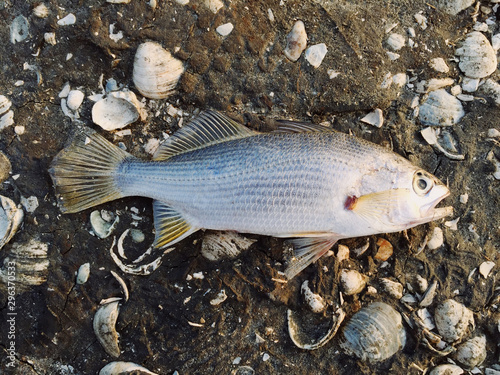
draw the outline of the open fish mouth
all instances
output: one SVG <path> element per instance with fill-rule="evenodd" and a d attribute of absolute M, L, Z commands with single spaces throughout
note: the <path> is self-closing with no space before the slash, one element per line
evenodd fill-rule
<path fill-rule="evenodd" d="M 433 188 L 432 195 L 436 197 L 429 203 L 421 207 L 420 211 L 422 223 L 437 220 L 453 214 L 453 207 L 452 206 L 436 208 L 436 207 L 441 201 L 450 195 L 449 189 L 444 185 L 437 185 Z"/>

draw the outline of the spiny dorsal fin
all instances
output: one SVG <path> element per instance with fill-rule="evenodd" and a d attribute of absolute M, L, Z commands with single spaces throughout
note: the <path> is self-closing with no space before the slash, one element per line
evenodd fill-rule
<path fill-rule="evenodd" d="M 190 225 L 181 214 L 164 203 L 160 201 L 153 201 L 154 217 L 154 222 L 156 233 L 154 244 L 154 247 L 158 248 L 162 248 L 176 243 L 187 237 L 198 230 L 200 228 L 195 228 Z"/>
<path fill-rule="evenodd" d="M 257 133 L 251 130 L 220 113 L 215 111 L 208 110 L 203 112 L 187 125 L 179 130 L 169 138 L 159 148 L 155 154 L 153 159 L 157 161 L 165 160 L 172 156 L 219 143 L 235 139 L 243 138 L 257 134 Z"/>
<path fill-rule="evenodd" d="M 295 133 L 316 132 L 335 132 L 335 130 L 322 125 L 303 122 L 298 122 L 286 120 L 278 120 L 277 123 L 278 128 L 272 132 L 275 133 Z"/>

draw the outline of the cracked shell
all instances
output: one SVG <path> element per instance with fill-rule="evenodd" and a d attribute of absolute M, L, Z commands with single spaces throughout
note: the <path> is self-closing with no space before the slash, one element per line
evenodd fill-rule
<path fill-rule="evenodd" d="M 429 93 L 427 99 L 419 106 L 419 120 L 423 125 L 436 126 L 450 126 L 459 122 L 465 114 L 465 112 L 460 101 L 455 97 L 442 88 Z"/>
<path fill-rule="evenodd" d="M 340 346 L 349 354 L 353 354 L 362 360 L 372 363 L 382 361 L 389 358 L 398 351 L 403 348 L 406 342 L 406 333 L 403 327 L 400 313 L 389 305 L 382 302 L 375 302 L 358 311 L 347 323 L 342 332 L 341 341 Z"/>
<path fill-rule="evenodd" d="M 153 99 L 163 99 L 171 95 L 181 76 L 184 72 L 184 68 L 183 63 L 175 58 L 166 50 L 161 47 L 158 43 L 150 42 L 144 42 L 138 48 L 134 59 L 133 74 L 133 80 L 136 87 L 143 96 Z"/>
<path fill-rule="evenodd" d="M 436 326 L 439 333 L 445 341 L 450 342 L 450 343 L 462 339 L 468 331 L 469 325 L 474 326 L 474 319 L 472 311 L 460 303 L 452 299 L 448 299 L 436 307 L 434 318 Z"/>
<path fill-rule="evenodd" d="M 459 68 L 467 77 L 474 78 L 483 78 L 492 74 L 497 69 L 497 59 L 495 51 L 486 37 L 480 32 L 474 31 L 466 35 L 465 39 L 459 44 L 459 48 L 455 51 L 455 55 L 460 57 Z"/>
<path fill-rule="evenodd" d="M 120 356 L 120 351 L 118 341 L 119 336 L 115 327 L 119 312 L 119 302 L 117 301 L 101 305 L 94 316 L 93 325 L 94 332 L 98 340 L 106 352 L 111 356 L 116 358 Z"/>

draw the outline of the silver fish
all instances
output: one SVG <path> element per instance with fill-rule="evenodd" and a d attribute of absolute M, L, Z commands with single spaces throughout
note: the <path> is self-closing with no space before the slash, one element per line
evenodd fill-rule
<path fill-rule="evenodd" d="M 207 110 L 173 135 L 159 148 L 152 161 L 140 160 L 110 143 L 98 134 L 82 135 L 55 157 L 50 170 L 62 211 L 68 213 L 80 211 L 105 202 L 127 196 L 141 196 L 154 198 L 155 246 L 160 248 L 174 244 L 200 229 L 226 230 L 290 238 L 295 247 L 295 257 L 285 272 L 290 279 L 328 251 L 338 239 L 399 231 L 450 215 L 452 207 L 436 208 L 437 204 L 450 194 L 448 188 L 431 174 L 415 166 L 401 156 L 367 141 L 319 126 L 284 121 L 277 131 L 268 133 L 255 132 L 217 112 Z"/>

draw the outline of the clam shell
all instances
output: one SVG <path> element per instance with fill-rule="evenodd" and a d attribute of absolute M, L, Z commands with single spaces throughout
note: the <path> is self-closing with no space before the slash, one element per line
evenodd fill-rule
<path fill-rule="evenodd" d="M 486 339 L 485 335 L 479 335 L 465 342 L 458 347 L 455 355 L 455 359 L 467 367 L 471 369 L 481 364 L 485 360 L 487 355 L 486 348 Z"/>
<path fill-rule="evenodd" d="M 143 96 L 154 99 L 162 99 L 171 95 L 180 78 L 184 71 L 183 63 L 175 58 L 157 43 L 151 42 L 144 42 L 138 48 L 134 59 L 133 74 L 133 80 L 136 87 Z"/>
<path fill-rule="evenodd" d="M 17 206 L 11 199 L 0 195 L 0 250 L 13 237 L 23 220 L 24 214 L 23 210 Z"/>
<path fill-rule="evenodd" d="M 459 122 L 465 114 L 465 112 L 460 101 L 452 95 L 447 93 L 443 88 L 429 93 L 427 98 L 419 108 L 419 119 L 422 124 L 434 126 L 448 126 L 453 125 Z"/>
<path fill-rule="evenodd" d="M 455 51 L 455 55 L 460 57 L 459 67 L 466 76 L 472 78 L 483 78 L 492 74 L 497 69 L 497 59 L 495 51 L 488 40 L 481 32 L 474 31 L 466 35 L 465 39 L 459 44 L 459 48 Z"/>
<path fill-rule="evenodd" d="M 106 352 L 111 356 L 116 358 L 120 356 L 120 351 L 118 343 L 118 334 L 115 327 L 119 312 L 119 302 L 117 301 L 100 306 L 94 317 L 93 325 L 94 332 L 98 340 Z"/>
<path fill-rule="evenodd" d="M 120 129 L 136 121 L 139 117 L 139 113 L 137 109 L 133 104 L 126 100 L 121 98 L 117 98 L 113 96 L 109 96 L 106 98 L 102 99 L 95 103 L 92 109 L 92 121 L 106 130 L 109 131 Z"/>
<path fill-rule="evenodd" d="M 303 21 L 298 20 L 294 25 L 291 31 L 287 36 L 287 44 L 283 52 L 288 59 L 293 62 L 297 61 L 302 53 L 306 47 L 307 43 L 307 35 Z"/>
<path fill-rule="evenodd" d="M 430 375 L 460 375 L 464 373 L 463 369 L 456 365 L 450 364 L 443 364 L 433 368 L 429 374 Z"/>
<path fill-rule="evenodd" d="M 350 270 L 342 269 L 340 273 L 340 280 L 344 294 L 348 295 L 352 295 L 360 293 L 366 285 L 367 277 L 355 270 Z"/>
<path fill-rule="evenodd" d="M 451 343 L 452 342 L 462 339 L 468 331 L 469 327 L 470 326 L 474 327 L 474 319 L 472 311 L 470 310 L 460 303 L 452 299 L 449 299 L 438 305 L 435 311 L 435 323 L 439 333 L 443 339 Z"/>
<path fill-rule="evenodd" d="M 86 283 L 89 277 L 90 273 L 90 263 L 85 263 L 80 266 L 78 272 L 77 271 L 76 283 L 80 285 Z"/>
<path fill-rule="evenodd" d="M 389 305 L 381 302 L 375 302 L 358 311 L 348 322 L 342 331 L 341 346 L 348 354 L 354 354 L 363 361 L 374 362 L 382 361 L 389 358 L 402 348 L 403 348 L 406 342 L 406 333 L 403 327 L 401 315 Z"/>
<path fill-rule="evenodd" d="M 228 232 L 223 231 L 219 232 L 214 232 L 207 234 L 204 236 L 201 248 L 201 253 L 207 260 L 215 261 L 225 258 L 234 259 L 243 251 L 247 250 L 256 240 L 247 238 L 235 232 Z"/>
<path fill-rule="evenodd" d="M 7 112 L 10 108 L 12 104 L 10 100 L 6 97 L 4 95 L 0 95 L 0 115 L 1 115 Z"/>
<path fill-rule="evenodd" d="M 158 375 L 152 372 L 145 368 L 132 362 L 127 362 L 115 361 L 117 362 L 112 362 L 107 365 L 100 370 L 99 375 L 128 375 L 126 374 L 135 375 Z"/>
<path fill-rule="evenodd" d="M 438 0 L 437 3 L 438 7 L 442 9 L 445 12 L 451 15 L 456 15 L 470 6 L 476 1 L 472 0 Z"/>
<path fill-rule="evenodd" d="M 98 211 L 100 210 L 96 210 L 91 213 L 90 217 L 90 221 L 92 228 L 94 232 L 99 238 L 103 239 L 109 237 L 116 227 L 119 222 L 119 216 L 116 216 L 111 213 L 109 213 L 104 210 Z"/>

